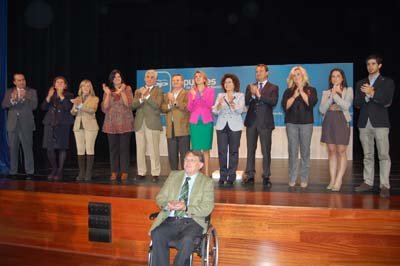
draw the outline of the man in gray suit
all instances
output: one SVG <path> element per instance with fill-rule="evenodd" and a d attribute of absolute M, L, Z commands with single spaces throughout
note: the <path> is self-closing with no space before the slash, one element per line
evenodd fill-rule
<path fill-rule="evenodd" d="M 16 176 L 18 169 L 19 149 L 20 143 L 22 146 L 25 165 L 25 171 L 27 175 L 27 179 L 32 179 L 34 172 L 34 162 L 32 146 L 33 144 L 33 132 L 35 129 L 35 125 L 33 113 L 37 106 L 37 95 L 36 90 L 25 86 L 26 84 L 25 76 L 21 73 L 15 73 L 13 76 L 13 83 L 15 87 L 8 89 L 2 102 L 2 109 L 8 109 L 7 128 L 8 137 L 10 152 L 10 170 L 9 174 L 12 176 Z"/>
<path fill-rule="evenodd" d="M 187 151 L 184 161 L 184 170 L 171 172 L 160 191 L 156 197 L 156 201 L 161 210 L 152 226 L 150 230 L 153 245 L 152 252 L 152 265 L 157 266 L 169 266 L 169 251 L 168 242 L 174 240 L 177 244 L 178 252 L 175 258 L 174 265 L 187 265 L 189 259 L 195 247 L 194 239 L 207 232 L 207 224 L 205 219 L 212 211 L 214 207 L 214 188 L 212 179 L 200 173 L 200 169 L 204 166 L 204 159 L 203 154 L 199 151 Z"/>

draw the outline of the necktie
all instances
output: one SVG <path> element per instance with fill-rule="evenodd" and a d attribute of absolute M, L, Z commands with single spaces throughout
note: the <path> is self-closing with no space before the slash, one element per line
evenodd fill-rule
<path fill-rule="evenodd" d="M 259 85 L 259 90 L 261 91 L 263 87 L 263 83 L 260 82 Z"/>
<path fill-rule="evenodd" d="M 184 201 L 185 203 L 185 205 L 187 205 L 189 193 L 189 183 L 190 177 L 186 177 L 185 181 L 181 189 L 179 196 L 179 201 Z M 182 217 L 185 215 L 185 211 L 175 211 L 175 214 L 173 214 L 177 217 Z"/>

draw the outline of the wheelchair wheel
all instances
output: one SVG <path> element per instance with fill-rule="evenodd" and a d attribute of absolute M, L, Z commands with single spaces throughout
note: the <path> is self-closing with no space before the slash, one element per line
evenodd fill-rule
<path fill-rule="evenodd" d="M 149 246 L 148 255 L 148 266 L 152 266 L 152 241 L 151 241 Z"/>
<path fill-rule="evenodd" d="M 203 244 L 202 255 L 202 266 L 217 266 L 218 264 L 218 238 L 217 233 L 214 227 L 210 226 L 208 230 L 207 235 L 205 238 L 206 240 L 201 244 Z"/>

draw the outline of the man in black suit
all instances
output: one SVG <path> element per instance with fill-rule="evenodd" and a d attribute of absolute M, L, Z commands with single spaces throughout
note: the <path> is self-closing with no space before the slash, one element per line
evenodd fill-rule
<path fill-rule="evenodd" d="M 268 66 L 263 64 L 256 65 L 256 83 L 250 84 L 246 87 L 245 104 L 248 108 L 248 110 L 244 124 L 248 128 L 246 129 L 247 145 L 247 163 L 245 173 L 243 180 L 243 184 L 254 184 L 255 168 L 255 155 L 258 137 L 260 137 L 261 149 L 263 157 L 263 172 L 262 176 L 263 180 L 263 186 L 268 188 L 271 187 L 270 177 L 271 149 L 271 143 L 272 131 L 274 128 L 273 107 L 277 104 L 279 88 L 268 81 Z"/>
<path fill-rule="evenodd" d="M 358 125 L 360 133 L 360 140 L 363 148 L 364 156 L 363 164 L 364 164 L 363 176 L 364 182 L 354 190 L 358 192 L 371 191 L 373 187 L 374 177 L 374 140 L 376 143 L 379 161 L 380 175 L 380 196 L 387 199 L 390 195 L 390 188 L 389 179 L 391 163 L 389 152 L 389 133 L 390 123 L 388 113 L 388 108 L 392 102 L 395 86 L 393 80 L 389 78 L 380 75 L 380 70 L 382 66 L 382 58 L 376 55 L 371 55 L 366 59 L 367 69 L 369 74 L 367 78 L 359 81 L 356 85 L 354 103 L 355 107 L 360 109 L 360 113 L 358 121 Z"/>
<path fill-rule="evenodd" d="M 33 112 L 37 107 L 37 94 L 35 90 L 26 86 L 26 81 L 24 75 L 21 73 L 15 73 L 13 76 L 13 83 L 15 87 L 8 89 L 2 101 L 2 108 L 8 109 L 7 128 L 8 137 L 10 152 L 10 169 L 9 174 L 12 176 L 16 176 L 18 169 L 19 149 L 20 143 L 22 146 L 24 156 L 25 168 L 27 179 L 32 179 L 34 172 L 34 162 L 32 146 L 33 146 L 33 132 L 35 129 L 35 124 Z"/>

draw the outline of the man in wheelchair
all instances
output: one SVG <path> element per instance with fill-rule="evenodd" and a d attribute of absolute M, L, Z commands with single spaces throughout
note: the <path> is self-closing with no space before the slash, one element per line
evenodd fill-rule
<path fill-rule="evenodd" d="M 214 188 L 212 179 L 201 173 L 200 170 L 203 166 L 204 160 L 203 154 L 199 151 L 188 151 L 185 156 L 184 163 L 184 170 L 171 172 L 160 191 L 156 197 L 156 202 L 161 210 L 152 226 L 150 230 L 152 241 L 152 253 L 151 264 L 154 266 L 169 266 L 169 252 L 171 240 L 175 243 L 178 251 L 174 261 L 175 266 L 180 266 L 189 265 L 190 261 L 190 257 L 196 246 L 195 240 L 202 236 L 207 230 L 207 226 L 206 218 L 212 211 L 214 207 Z"/>

